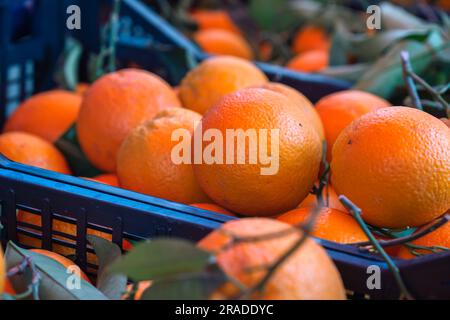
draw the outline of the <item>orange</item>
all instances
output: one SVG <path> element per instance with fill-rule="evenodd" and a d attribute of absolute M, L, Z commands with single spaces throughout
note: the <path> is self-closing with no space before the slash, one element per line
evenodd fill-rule
<path fill-rule="evenodd" d="M 3 252 L 1 248 L 0 249 L 0 296 L 3 292 L 5 287 L 6 271 L 6 267 L 3 255 Z"/>
<path fill-rule="evenodd" d="M 195 180 L 190 155 L 186 164 L 175 162 L 174 157 L 182 157 L 182 151 L 176 151 L 180 138 L 171 139 L 176 131 L 189 134 L 188 142 L 190 145 L 190 138 L 193 133 L 195 124 L 200 122 L 201 115 L 190 110 L 179 108 L 173 108 L 161 112 L 154 119 L 139 126 L 130 133 L 119 150 L 117 160 L 117 173 L 121 187 L 145 194 L 187 204 L 195 202 L 203 202 L 209 200 Z"/>
<path fill-rule="evenodd" d="M 438 119 L 422 111 L 405 107 L 391 107 L 372 112 L 355 121 L 342 132 L 334 146 L 331 167 L 331 175 L 332 183 L 337 193 L 345 195 L 362 209 L 362 216 L 369 223 L 379 227 L 396 228 L 420 226 L 429 222 L 440 216 L 450 208 L 450 130 Z"/>
<path fill-rule="evenodd" d="M 224 249 L 231 241 L 230 234 L 239 237 L 251 237 L 291 230 L 289 225 L 272 219 L 256 218 L 248 218 L 228 222 L 219 229 L 214 231 L 199 242 L 199 248 L 215 253 L 218 264 L 223 271 L 230 277 L 234 278 L 247 287 L 254 287 L 267 272 L 261 267 L 270 265 L 278 261 L 283 254 L 287 252 L 301 236 L 301 230 L 268 240 L 242 243 L 232 246 L 228 249 Z M 345 299 L 346 295 L 341 278 L 335 266 L 324 249 L 311 239 L 307 239 L 274 273 L 267 283 L 263 291 L 252 295 L 250 299 L 275 300 L 294 300 Z M 238 288 L 230 282 L 221 286 L 211 297 L 215 299 L 227 299 L 236 298 L 239 294 Z"/>
<path fill-rule="evenodd" d="M 450 119 L 444 118 L 440 119 L 450 128 Z"/>
<path fill-rule="evenodd" d="M 211 107 L 226 95 L 247 87 L 262 85 L 268 81 L 267 77 L 252 63 L 241 58 L 225 56 L 215 56 L 204 61 L 188 73 L 182 81 L 180 87 L 180 97 L 184 107 L 203 114 Z"/>
<path fill-rule="evenodd" d="M 234 56 L 249 60 L 252 60 L 254 57 L 251 46 L 248 43 L 242 36 L 231 32 L 219 29 L 198 30 L 193 36 L 195 41 L 206 53 L 214 55 L 225 55 Z"/>
<path fill-rule="evenodd" d="M 10 295 L 16 295 L 16 292 L 12 284 L 7 277 L 5 277 L 4 282 L 4 288 L 3 293 Z M 0 293 L 1 295 L 1 291 L 0 289 Z"/>
<path fill-rule="evenodd" d="M 89 88 L 89 84 L 87 83 L 80 83 L 76 86 L 75 93 L 76 93 L 81 96 L 83 96 Z"/>
<path fill-rule="evenodd" d="M 119 187 L 119 184 L 117 175 L 113 174 L 103 174 L 90 178 L 83 178 L 85 179 L 103 183 L 111 186 L 118 187 Z"/>
<path fill-rule="evenodd" d="M 317 50 L 328 51 L 331 46 L 331 42 L 330 38 L 323 28 L 315 26 L 306 26 L 299 30 L 295 35 L 293 40 L 292 49 L 296 54 L 303 53 L 308 51 Z"/>
<path fill-rule="evenodd" d="M 142 281 L 138 283 L 138 286 L 134 296 L 134 300 L 140 300 L 144 292 L 151 286 L 152 282 L 153 281 Z M 127 292 L 122 296 L 122 300 L 128 299 L 129 295 L 129 291 L 130 293 L 133 288 L 133 286 L 134 285 L 131 284 L 127 285 Z"/>
<path fill-rule="evenodd" d="M 321 156 L 321 142 L 316 132 L 300 108 L 285 96 L 270 90 L 258 88 L 250 88 L 236 92 L 225 97 L 204 115 L 201 128 L 204 135 L 211 129 L 223 136 L 222 141 L 215 141 L 215 149 L 224 151 L 215 155 L 211 164 L 207 161 L 195 162 L 194 171 L 198 182 L 207 195 L 216 203 L 229 210 L 245 216 L 269 216 L 281 213 L 294 208 L 307 196 L 317 178 Z M 211 149 L 211 142 L 203 141 L 203 150 Z M 272 154 L 271 159 L 263 159 L 266 154 Z"/>
<path fill-rule="evenodd" d="M 64 234 L 65 236 L 53 235 L 53 238 L 65 241 L 74 245 L 76 241 L 66 237 L 69 236 L 76 236 L 77 232 L 77 228 L 75 224 L 68 223 L 54 218 L 52 222 L 52 231 Z M 42 226 L 41 216 L 37 215 L 21 210 L 19 210 L 17 216 L 17 221 L 26 223 L 38 227 Z M 30 247 L 38 248 L 42 247 L 42 240 L 27 236 L 21 233 L 18 233 L 19 242 Z M 54 243 L 52 245 L 52 251 L 53 251 L 62 255 L 67 256 L 75 254 L 75 249 Z M 92 229 L 88 229 L 86 234 L 98 236 L 111 241 L 112 237 L 111 234 Z M 129 241 L 123 240 L 122 246 L 124 250 L 130 250 L 132 246 Z M 96 257 L 92 254 L 88 252 L 88 262 L 92 263 L 96 263 Z M 33 232 L 40 234 L 42 232 L 34 229 Z"/>
<path fill-rule="evenodd" d="M 448 222 L 442 226 L 434 231 L 424 236 L 412 241 L 412 244 L 425 247 L 430 247 L 437 246 L 444 247 L 450 249 L 450 223 Z M 402 246 L 398 253 L 398 257 L 405 259 L 411 259 L 416 257 L 406 246 Z M 422 254 L 429 254 L 432 252 L 427 250 L 422 250 L 415 250 Z"/>
<path fill-rule="evenodd" d="M 171 107 L 179 107 L 180 103 L 172 88 L 158 76 L 145 71 L 133 69 L 124 69 L 104 76 L 91 85 L 84 97 L 77 121 L 77 133 L 82 148 L 87 157 L 95 166 L 104 171 L 109 172 L 115 172 L 115 161 L 118 149 L 130 130 L 142 123 L 153 118 L 159 111 Z"/>
<path fill-rule="evenodd" d="M 322 195 L 324 204 L 324 206 L 329 208 L 338 210 L 344 212 L 348 212 L 348 211 L 339 200 L 339 197 L 336 192 L 331 185 L 328 185 L 328 187 L 323 189 Z M 313 207 L 317 205 L 317 198 L 315 194 L 310 193 L 302 202 L 298 207 L 299 208 L 309 208 Z"/>
<path fill-rule="evenodd" d="M 369 240 L 355 219 L 347 213 L 335 209 L 322 207 L 313 229 L 312 236 L 334 242 L 345 244 L 363 242 Z M 312 208 L 300 208 L 288 212 L 278 217 L 277 220 L 293 225 L 300 225 L 306 223 L 311 212 Z"/>
<path fill-rule="evenodd" d="M 30 249 L 29 251 L 37 253 L 43 255 L 56 261 L 66 268 L 66 269 L 72 267 L 77 265 L 71 260 L 61 255 L 47 250 L 39 249 Z M 80 269 L 80 277 L 87 282 L 90 283 L 90 281 L 86 274 L 82 271 Z"/>
<path fill-rule="evenodd" d="M 197 204 L 193 204 L 189 205 L 191 206 L 205 210 L 230 216 L 236 216 L 229 211 L 215 204 L 207 203 L 199 203 Z"/>
<path fill-rule="evenodd" d="M 320 118 L 318 114 L 313 105 L 308 98 L 295 89 L 286 85 L 279 83 L 270 82 L 260 87 L 277 92 L 282 94 L 288 97 L 292 101 L 304 112 L 307 117 L 309 122 L 313 125 L 321 140 L 325 139 L 324 138 L 324 131 L 322 123 Z"/>
<path fill-rule="evenodd" d="M 223 10 L 213 10 L 200 9 L 193 11 L 190 15 L 194 20 L 197 24 L 200 30 L 217 29 L 225 30 L 231 32 L 235 34 L 241 34 L 237 26 L 232 20 L 227 12 Z"/>
<path fill-rule="evenodd" d="M 6 123 L 4 130 L 5 132 L 16 131 L 21 131 L 36 135 L 50 142 L 54 142 L 63 134 L 67 131 L 76 120 L 82 100 L 80 96 L 74 93 L 62 90 L 55 90 L 44 92 L 33 96 L 21 104 L 13 113 Z"/>
<path fill-rule="evenodd" d="M 329 162 L 331 160 L 332 148 L 337 138 L 343 129 L 356 119 L 367 113 L 377 109 L 390 106 L 389 102 L 370 93 L 353 90 L 346 90 L 340 92 L 331 94 L 321 99 L 316 105 L 316 110 L 318 111 L 324 127 L 327 144 L 327 158 Z"/>
<path fill-rule="evenodd" d="M 321 71 L 327 68 L 329 64 L 329 54 L 327 51 L 317 50 L 311 50 L 313 51 L 308 51 L 297 55 L 288 62 L 286 66 L 288 68 L 296 71 L 308 73 L 312 73 Z"/>
<path fill-rule="evenodd" d="M 4 156 L 13 161 L 32 166 L 65 174 L 70 174 L 70 170 L 66 161 L 61 153 L 51 144 L 45 140 L 37 136 L 22 132 L 9 132 L 0 135 L 0 151 Z"/>

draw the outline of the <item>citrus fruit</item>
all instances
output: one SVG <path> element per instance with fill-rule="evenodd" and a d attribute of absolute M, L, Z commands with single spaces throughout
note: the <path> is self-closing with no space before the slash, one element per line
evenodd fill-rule
<path fill-rule="evenodd" d="M 95 166 L 104 171 L 109 172 L 115 172 L 115 161 L 118 149 L 128 133 L 138 125 L 153 118 L 159 111 L 171 107 L 179 107 L 180 103 L 172 88 L 159 77 L 149 72 L 133 69 L 124 69 L 104 76 L 92 84 L 85 94 L 77 122 L 77 134 L 82 148 L 87 157 Z"/>
<path fill-rule="evenodd" d="M 103 174 L 90 178 L 83 178 L 85 179 L 103 183 L 111 186 L 118 187 L 119 187 L 119 184 L 117 175 L 113 174 Z"/>
<path fill-rule="evenodd" d="M 227 210 L 215 204 L 207 203 L 199 203 L 195 204 L 190 204 L 190 206 L 191 206 L 205 210 L 226 215 L 231 216 L 235 216 L 234 214 Z"/>
<path fill-rule="evenodd" d="M 211 159 L 204 156 L 205 161 L 194 161 L 194 172 L 200 186 L 214 202 L 227 209 L 246 216 L 270 216 L 295 208 L 307 195 L 318 175 L 321 156 L 321 145 L 319 137 L 300 108 L 285 96 L 270 90 L 258 88 L 250 88 L 238 91 L 225 97 L 204 115 L 200 128 L 203 134 L 213 131 L 223 138 L 215 141 L 213 146 L 208 141 L 203 141 L 203 150 L 213 150 Z M 264 154 L 272 156 L 266 160 Z"/>
<path fill-rule="evenodd" d="M 75 91 L 78 95 L 83 96 L 84 96 L 85 92 L 88 90 L 89 86 L 89 84 L 85 83 L 79 83 L 76 87 Z"/>
<path fill-rule="evenodd" d="M 450 224 L 448 221 L 447 223 L 430 233 L 411 242 L 414 245 L 425 247 L 442 247 L 446 248 L 450 250 Z M 397 256 L 403 259 L 411 259 L 416 257 L 406 246 L 402 246 L 398 252 Z M 432 253 L 428 250 L 414 249 L 414 250 L 423 255 Z"/>
<path fill-rule="evenodd" d="M 3 293 L 5 285 L 6 273 L 6 267 L 3 255 L 3 252 L 1 248 L 0 249 L 0 295 Z"/>
<path fill-rule="evenodd" d="M 339 197 L 334 189 L 330 184 L 328 187 L 323 189 L 322 195 L 324 204 L 324 206 L 332 209 L 336 209 L 343 212 L 348 212 L 344 205 L 340 202 Z M 309 208 L 313 207 L 317 205 L 317 198 L 315 194 L 310 193 L 302 202 L 297 208 Z"/>
<path fill-rule="evenodd" d="M 319 114 L 323 124 L 327 145 L 327 158 L 329 162 L 331 159 L 332 149 L 335 141 L 343 129 L 356 119 L 369 112 L 376 110 L 376 109 L 390 106 L 389 102 L 370 93 L 353 90 L 347 90 L 335 93 L 334 93 L 323 98 L 316 104 L 316 109 Z"/>
<path fill-rule="evenodd" d="M 347 213 L 335 209 L 323 207 L 320 212 L 314 225 L 313 231 L 311 235 L 318 238 L 344 244 L 355 243 L 367 241 L 369 240 L 355 219 Z M 288 212 L 278 217 L 277 220 L 293 225 L 300 225 L 307 222 L 313 208 L 300 208 Z"/>
<path fill-rule="evenodd" d="M 144 292 L 151 286 L 152 282 L 153 281 L 142 281 L 138 283 L 136 292 L 135 292 L 134 296 L 134 300 L 140 300 Z M 132 284 L 128 284 L 130 285 L 127 285 L 127 292 L 122 296 L 122 300 L 126 300 L 129 299 L 130 296 L 129 291 L 130 293 L 133 289 L 133 285 Z"/>
<path fill-rule="evenodd" d="M 297 32 L 294 37 L 292 46 L 292 50 L 297 54 L 302 53 L 313 50 L 317 50 L 328 51 L 331 46 L 331 41 L 328 35 L 324 29 L 316 26 L 309 25 L 304 27 Z"/>
<path fill-rule="evenodd" d="M 3 292 L 5 294 L 12 295 L 16 295 L 16 292 L 11 282 L 12 281 L 9 281 L 8 277 L 5 277 L 4 283 L 4 287 Z M 1 291 L 0 289 L 0 293 L 1 295 Z"/>
<path fill-rule="evenodd" d="M 209 200 L 195 180 L 190 156 L 186 154 L 188 162 L 182 163 L 183 151 L 178 151 L 177 147 L 180 143 L 178 139 L 172 140 L 173 133 L 178 132 L 189 135 L 188 143 L 190 144 L 195 125 L 201 121 L 201 114 L 182 108 L 171 108 L 160 113 L 152 120 L 145 123 L 132 130 L 123 143 L 118 153 L 117 162 L 117 173 L 121 187 L 127 189 L 165 199 L 187 204 L 195 202 L 203 202 Z M 181 158 L 180 162 L 173 157 Z"/>
<path fill-rule="evenodd" d="M 324 138 L 324 131 L 322 123 L 320 118 L 312 103 L 305 96 L 295 89 L 289 86 L 280 83 L 268 82 L 260 87 L 277 92 L 282 94 L 288 97 L 292 101 L 304 112 L 307 117 L 309 122 L 313 125 L 321 140 L 325 139 Z"/>
<path fill-rule="evenodd" d="M 184 107 L 203 114 L 211 107 L 226 95 L 247 87 L 262 85 L 268 81 L 266 76 L 254 65 L 250 62 L 241 58 L 226 56 L 215 56 L 204 61 L 188 73 L 182 81 L 180 87 L 180 97 Z"/>
<path fill-rule="evenodd" d="M 29 251 L 43 255 L 54 260 L 59 263 L 67 269 L 76 265 L 73 261 L 61 255 L 47 250 L 39 249 L 30 249 Z M 90 283 L 90 280 L 84 272 L 80 270 L 80 277 L 87 282 Z"/>
<path fill-rule="evenodd" d="M 77 235 L 77 225 L 63 221 L 53 217 L 52 224 L 52 231 L 65 235 L 53 234 L 53 238 L 67 242 L 73 245 L 77 242 L 71 238 Z M 17 221 L 38 227 L 42 227 L 42 221 L 41 216 L 27 212 L 23 210 L 19 210 L 17 214 Z M 38 248 L 42 247 L 42 240 L 19 233 L 18 234 L 18 239 L 20 243 L 34 248 Z M 75 249 L 53 242 L 52 245 L 52 251 L 60 254 L 64 256 L 67 256 L 75 254 Z M 92 229 L 87 229 L 87 234 L 101 237 L 110 241 L 112 240 L 111 234 Z M 129 241 L 124 239 L 122 245 L 124 250 L 130 250 L 132 246 Z M 87 254 L 88 262 L 92 263 L 96 263 L 96 256 L 88 252 Z M 34 229 L 33 232 L 40 234 L 42 232 Z M 28 231 L 33 229 L 25 227 Z"/>
<path fill-rule="evenodd" d="M 291 230 L 289 225 L 276 220 L 260 218 L 247 218 L 228 222 L 207 236 L 198 243 L 199 247 L 216 254 L 216 258 L 219 266 L 228 276 L 234 278 L 247 287 L 253 287 L 265 276 L 267 271 L 260 267 L 272 265 L 295 244 L 302 235 L 300 230 L 279 237 L 253 242 L 246 242 L 234 245 L 224 250 L 224 247 L 229 245 L 232 240 L 231 235 L 235 237 L 248 237 L 261 236 Z M 318 245 L 311 239 L 307 239 L 274 273 L 267 283 L 262 292 L 256 293 L 249 298 L 255 299 L 270 300 L 283 299 L 294 300 L 345 299 L 345 292 L 341 278 L 335 266 L 323 248 Z M 229 281 L 223 285 L 212 295 L 212 299 L 229 299 L 236 298 L 239 294 L 239 289 Z"/>
<path fill-rule="evenodd" d="M 450 208 L 450 130 L 438 119 L 422 111 L 405 107 L 390 107 L 372 112 L 356 120 L 343 131 L 337 140 L 333 149 L 333 159 L 331 165 L 331 179 L 336 192 L 345 195 L 362 209 L 362 217 L 369 223 L 379 227 L 396 228 L 420 226 L 429 222 L 440 216 Z"/>
<path fill-rule="evenodd" d="M 252 60 L 254 57 L 251 46 L 248 43 L 242 36 L 225 30 L 217 29 L 198 30 L 193 36 L 195 41 L 206 53 L 214 55 L 225 55 L 234 56 L 249 60 Z"/>
<path fill-rule="evenodd" d="M 193 11 L 190 15 L 194 20 L 197 24 L 200 30 L 217 29 L 225 30 L 237 34 L 241 34 L 238 28 L 232 20 L 227 12 L 223 10 L 215 10 L 200 9 Z"/>
<path fill-rule="evenodd" d="M 450 119 L 444 118 L 440 119 L 450 128 Z"/>
<path fill-rule="evenodd" d="M 70 174 L 70 170 L 66 161 L 61 153 L 51 144 L 47 141 L 37 136 L 23 132 L 8 132 L 0 135 L 0 153 L 9 159 L 13 161 L 32 166 L 65 174 Z"/>
<path fill-rule="evenodd" d="M 65 133 L 76 120 L 82 100 L 80 96 L 74 93 L 62 90 L 53 90 L 34 95 L 21 104 L 13 113 L 7 121 L 4 128 L 4 132 L 21 131 L 36 135 L 50 142 L 54 142 L 64 133 Z"/>
<path fill-rule="evenodd" d="M 323 70 L 327 68 L 329 64 L 329 54 L 327 51 L 319 50 L 311 50 L 297 55 L 290 60 L 287 64 L 286 67 L 293 70 L 301 72 L 310 73 L 318 72 Z"/>

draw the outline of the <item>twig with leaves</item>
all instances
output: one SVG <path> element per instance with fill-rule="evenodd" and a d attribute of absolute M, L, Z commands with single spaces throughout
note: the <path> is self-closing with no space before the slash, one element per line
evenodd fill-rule
<path fill-rule="evenodd" d="M 415 107 L 420 110 L 423 110 L 423 105 L 419 95 L 416 83 L 426 90 L 431 96 L 435 102 L 434 107 L 442 109 L 446 111 L 448 119 L 450 116 L 450 104 L 444 99 L 442 95 L 447 91 L 450 84 L 441 87 L 435 88 L 429 84 L 421 77 L 415 73 L 411 65 L 410 60 L 409 54 L 406 50 L 401 52 L 401 58 L 404 78 L 411 99 L 414 106 Z"/>

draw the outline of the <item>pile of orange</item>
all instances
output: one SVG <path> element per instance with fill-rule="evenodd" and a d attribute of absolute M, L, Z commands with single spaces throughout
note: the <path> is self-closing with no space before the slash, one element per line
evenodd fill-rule
<path fill-rule="evenodd" d="M 323 97 L 315 106 L 299 91 L 283 84 L 271 82 L 250 60 L 251 49 L 245 55 L 228 52 L 229 56 L 215 56 L 200 63 L 183 78 L 176 91 L 157 75 L 137 69 L 125 69 L 105 75 L 93 83 L 79 88 L 80 94 L 57 90 L 35 95 L 18 107 L 6 124 L 0 139 L 0 153 L 14 161 L 65 174 L 71 174 L 67 161 L 53 143 L 70 127 L 76 123 L 77 137 L 88 160 L 104 173 L 87 179 L 233 217 L 249 217 L 227 223 L 199 243 L 200 248 L 215 252 L 220 265 L 227 274 L 250 286 L 261 278 L 261 272 L 247 273 L 244 269 L 271 262 L 302 235 L 299 230 L 277 239 L 239 245 L 223 252 L 216 252 L 230 241 L 227 231 L 242 236 L 255 236 L 304 224 L 319 204 L 316 196 L 311 193 L 323 173 L 323 141 L 327 143 L 327 159 L 331 164 L 330 180 L 322 195 L 323 201 L 312 235 L 319 238 L 345 244 L 368 241 L 360 226 L 339 200 L 338 195 L 345 195 L 362 210 L 362 218 L 369 224 L 377 227 L 398 229 L 424 226 L 443 215 L 450 207 L 450 131 L 446 123 L 422 111 L 404 107 L 392 107 L 386 100 L 366 92 L 346 90 Z M 344 298 L 342 283 L 334 266 L 320 246 L 309 239 L 269 283 L 266 291 L 252 297 L 303 299 Z M 324 31 L 316 28 L 306 28 L 299 33 L 293 43 L 293 50 L 301 55 L 318 54 L 325 58 L 330 42 Z M 412 243 L 421 246 L 449 246 L 449 224 Z M 76 225 L 53 219 L 53 230 L 72 236 L 76 235 Z M 70 255 L 74 251 L 54 243 L 52 250 L 57 253 L 43 252 L 66 266 L 69 262 L 57 254 Z M 41 227 L 40 216 L 19 210 L 18 221 Z M 229 282 L 214 293 L 214 297 L 235 297 L 238 289 Z M 20 234 L 19 241 L 32 247 L 41 247 L 41 241 Z M 199 34 L 220 32 L 204 20 Z M 224 19 L 221 23 L 231 36 L 242 37 Z M 89 229 L 88 233 L 111 239 L 111 234 Z M 410 248 L 399 249 L 399 257 L 411 258 Z M 129 249 L 131 245 L 125 241 L 122 246 Z M 304 43 L 310 36 L 317 40 Z"/>

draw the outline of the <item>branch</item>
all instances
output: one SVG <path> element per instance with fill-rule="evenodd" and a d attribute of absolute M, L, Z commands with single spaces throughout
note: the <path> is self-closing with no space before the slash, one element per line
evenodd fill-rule
<path fill-rule="evenodd" d="M 417 90 L 417 88 L 411 75 L 413 72 L 411 64 L 409 58 L 409 53 L 406 51 L 402 51 L 400 54 L 402 63 L 403 75 L 404 80 L 410 96 L 413 102 L 414 107 L 420 110 L 424 110 L 419 96 Z"/>
<path fill-rule="evenodd" d="M 405 298 L 409 300 L 413 300 L 413 296 L 411 295 L 401 277 L 400 272 L 398 268 L 373 235 L 364 221 L 361 216 L 361 209 L 354 204 L 347 198 L 341 195 L 339 198 L 343 205 L 350 211 L 357 221 L 370 241 L 371 243 L 384 259 L 388 265 L 389 269 L 391 270 L 396 281 L 402 294 Z"/>
<path fill-rule="evenodd" d="M 444 216 L 433 223 L 427 227 L 411 235 L 390 240 L 379 240 L 378 243 L 383 247 L 389 247 L 407 243 L 413 241 L 422 237 L 436 230 L 444 225 L 450 221 L 450 214 L 445 214 Z M 372 246 L 372 242 L 368 241 L 366 242 L 362 242 L 351 244 L 359 247 L 363 247 Z"/>

